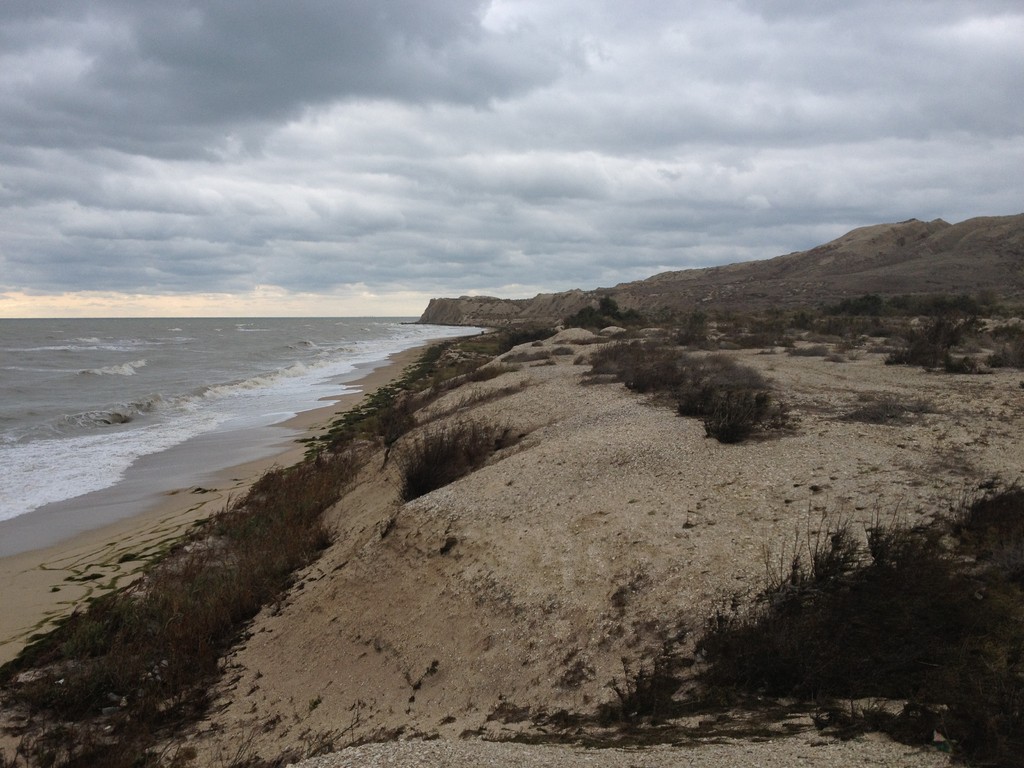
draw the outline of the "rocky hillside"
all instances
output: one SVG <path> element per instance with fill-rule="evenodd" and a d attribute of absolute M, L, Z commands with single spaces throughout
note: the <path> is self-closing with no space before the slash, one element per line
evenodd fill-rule
<path fill-rule="evenodd" d="M 695 309 L 758 309 L 774 306 L 822 305 L 871 292 L 886 295 L 993 291 L 1003 298 L 1024 299 L 1024 213 L 1015 216 L 974 218 L 954 225 L 941 220 L 922 222 L 915 219 L 900 223 L 875 225 L 856 229 L 833 241 L 815 248 L 766 260 L 708 268 L 666 272 L 641 281 L 601 289 L 539 295 L 533 299 L 513 300 L 484 297 L 432 299 L 419 321 L 426 323 L 494 326 L 555 322 L 608 294 L 622 307 L 650 315 Z"/>

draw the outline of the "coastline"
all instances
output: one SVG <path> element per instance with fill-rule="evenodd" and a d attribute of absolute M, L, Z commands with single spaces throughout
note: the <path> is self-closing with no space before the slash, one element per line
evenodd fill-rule
<path fill-rule="evenodd" d="M 0 665 L 12 659 L 36 633 L 40 633 L 88 599 L 137 579 L 147 561 L 185 533 L 197 522 L 222 509 L 229 500 L 243 494 L 261 475 L 273 467 L 290 466 L 303 459 L 305 447 L 298 439 L 315 435 L 326 429 L 338 415 L 358 405 L 366 394 L 398 378 L 434 340 L 424 340 L 421 344 L 389 355 L 385 361 L 376 363 L 359 378 L 339 383 L 339 387 L 355 390 L 324 397 L 325 406 L 298 413 L 274 427 L 281 428 L 280 449 L 267 456 L 206 473 L 177 488 L 160 494 L 159 499 L 118 520 L 81 531 L 66 523 L 57 534 L 59 540 L 0 558 L 0 587 L 4 596 L 0 613 Z"/>

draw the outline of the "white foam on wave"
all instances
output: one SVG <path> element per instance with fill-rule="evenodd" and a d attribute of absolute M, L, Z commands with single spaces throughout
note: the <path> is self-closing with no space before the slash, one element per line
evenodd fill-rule
<path fill-rule="evenodd" d="M 147 359 L 138 360 L 121 364 L 102 367 L 100 368 L 88 369 L 81 371 L 82 374 L 91 375 L 115 375 L 130 376 L 135 375 L 138 369 L 147 366 Z"/>
<path fill-rule="evenodd" d="M 137 351 L 140 346 L 144 346 L 143 342 L 126 342 L 117 343 L 90 345 L 76 344 L 72 343 L 23 347 L 7 347 L 5 351 L 24 353 L 47 352 L 91 352 L 95 351 L 128 352 Z"/>
<path fill-rule="evenodd" d="M 0 519 L 8 519 L 50 504 L 114 486 L 138 458 L 167 449 L 212 430 L 245 428 L 282 422 L 299 412 L 322 406 L 323 394 L 339 394 L 342 389 L 337 380 L 351 375 L 357 368 L 385 361 L 389 355 L 418 344 L 424 339 L 472 333 L 472 329 L 458 329 L 404 325 L 385 338 L 345 343 L 332 353 L 235 382 L 217 385 L 187 395 L 164 397 L 156 396 L 143 402 L 76 415 L 77 422 L 65 426 L 90 428 L 90 434 L 74 434 L 23 441 L 0 441 L 0 466 L 4 467 L 4 482 L 0 484 Z M 137 369 L 146 363 L 142 360 L 124 365 Z M 222 466 L 230 466 L 233 457 L 227 456 Z M 146 419 L 133 418 L 146 413 Z"/>
<path fill-rule="evenodd" d="M 168 401 L 159 394 L 146 399 L 118 405 L 113 405 L 106 408 L 63 415 L 52 422 L 50 426 L 56 433 L 74 435 L 84 429 L 93 431 L 98 427 L 127 424 L 142 415 L 147 414 L 167 405 Z M 182 399 L 170 400 L 171 405 L 181 403 Z"/>
<path fill-rule="evenodd" d="M 0 486 L 0 520 L 9 519 L 55 502 L 62 501 L 112 486 L 118 482 L 134 461 L 141 456 L 170 448 L 195 435 L 216 427 L 217 414 L 196 414 L 190 419 L 181 419 L 118 432 L 115 440 L 106 434 L 37 440 L 28 443 L 0 445 L 0 463 L 4 468 L 4 481 Z"/>

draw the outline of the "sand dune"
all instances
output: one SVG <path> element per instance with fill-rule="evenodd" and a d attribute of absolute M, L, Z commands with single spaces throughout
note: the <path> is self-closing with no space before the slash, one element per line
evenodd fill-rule
<path fill-rule="evenodd" d="M 543 731 L 544 713 L 591 713 L 614 696 L 608 682 L 623 679 L 623 665 L 645 657 L 670 633 L 698 630 L 721 600 L 755 591 L 765 571 L 764 548 L 791 545 L 795 531 L 817 527 L 822 515 L 844 513 L 860 524 L 897 512 L 913 523 L 943 512 L 979 477 L 1018 478 L 1023 459 L 1024 397 L 1018 370 L 964 377 L 883 364 L 881 354 L 864 349 L 837 363 L 819 357 L 739 351 L 730 353 L 765 374 L 798 419 L 795 429 L 778 438 L 725 446 L 707 438 L 700 423 L 613 383 L 586 383 L 586 358 L 595 348 L 577 330 L 526 350 L 543 358 L 493 379 L 456 389 L 417 415 L 424 425 L 469 418 L 506 425 L 522 439 L 495 455 L 486 467 L 446 487 L 403 505 L 394 460 L 371 459 L 355 487 L 330 513 L 336 541 L 281 604 L 264 611 L 229 657 L 212 715 L 188 739 L 210 762 L 240 753 L 272 757 L 363 742 L 419 738 L 441 742 L 368 748 L 309 765 L 428 765 L 441 749 L 447 765 L 633 765 L 636 756 L 497 747 L 452 743 L 464 737 L 504 738 Z M 704 745 L 693 765 L 936 765 L 947 758 L 873 737 L 842 742 L 819 735 L 806 717 L 768 742 Z M 875 425 L 842 418 L 857 406 L 882 396 L 908 401 L 927 400 L 931 408 L 905 424 Z M 694 745 L 643 753 L 644 765 L 690 764 Z"/>

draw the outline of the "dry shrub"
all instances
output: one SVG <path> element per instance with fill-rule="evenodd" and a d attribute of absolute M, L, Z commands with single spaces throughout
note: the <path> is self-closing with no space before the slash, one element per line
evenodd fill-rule
<path fill-rule="evenodd" d="M 847 412 L 842 418 L 846 420 L 870 424 L 908 424 L 913 416 L 935 412 L 933 404 L 923 399 L 904 401 L 892 395 L 883 395 L 876 397 L 867 395 L 862 405 Z"/>
<path fill-rule="evenodd" d="M 784 579 L 776 569 L 752 607 L 720 611 L 697 644 L 710 663 L 702 679 L 711 689 L 756 692 L 821 701 L 875 697 L 909 701 L 902 716 L 872 715 L 874 725 L 908 738 L 924 739 L 937 730 L 970 758 L 985 764 L 1021 765 L 1024 743 L 1024 600 L 1018 582 L 1020 571 L 998 564 L 1006 561 L 990 543 L 1007 539 L 1024 540 L 1024 495 L 1017 491 L 993 493 L 964 509 L 952 523 L 967 559 L 943 546 L 944 523 L 912 529 L 894 518 L 868 528 L 866 545 L 853 537 L 847 525 L 838 522 L 819 534 L 810 558 L 794 558 Z"/>
<path fill-rule="evenodd" d="M 532 351 L 510 352 L 500 359 L 506 364 L 518 364 L 546 360 L 551 358 L 552 353 L 545 349 Z"/>
<path fill-rule="evenodd" d="M 684 319 L 677 332 L 676 343 L 682 346 L 706 349 L 710 347 L 709 327 L 707 314 L 699 311 L 693 311 Z"/>
<path fill-rule="evenodd" d="M 919 365 L 926 368 L 937 368 L 945 366 L 948 360 L 952 359 L 950 355 L 951 349 L 961 344 L 967 335 L 977 332 L 978 322 L 975 318 L 957 319 L 950 316 L 940 316 L 933 319 L 921 328 L 910 328 L 905 332 L 903 345 L 892 351 L 885 360 L 886 364 L 896 364 Z"/>
<path fill-rule="evenodd" d="M 951 518 L 952 532 L 975 553 L 981 563 L 1015 583 L 1024 584 L 1024 489 L 1016 485 L 1003 490 L 994 486 L 979 495 L 966 498 L 959 506 Z"/>
<path fill-rule="evenodd" d="M 680 415 L 701 418 L 707 435 L 723 443 L 739 443 L 757 432 L 784 428 L 788 422 L 788 414 L 782 405 L 774 401 L 768 383 L 761 374 L 754 369 L 737 363 L 721 353 L 700 358 L 694 358 L 685 379 L 676 390 L 677 410 Z"/>
<path fill-rule="evenodd" d="M 401 498 L 405 501 L 409 501 L 450 483 L 482 466 L 494 452 L 511 444 L 512 440 L 509 428 L 476 421 L 460 421 L 450 424 L 444 424 L 423 433 L 402 449 L 398 460 L 402 478 Z"/>
<path fill-rule="evenodd" d="M 831 351 L 829 347 L 823 344 L 817 344 L 809 346 L 794 346 L 787 349 L 787 354 L 791 356 L 808 357 L 827 357 Z"/>
<path fill-rule="evenodd" d="M 682 673 L 690 661 L 679 656 L 678 647 L 684 637 L 681 633 L 678 638 L 664 641 L 658 651 L 648 659 L 631 664 L 628 658 L 622 657 L 623 679 L 610 681 L 608 686 L 616 697 L 614 702 L 605 704 L 598 710 L 598 721 L 606 725 L 618 722 L 633 723 L 644 720 L 655 723 L 676 713 L 679 708 L 674 696 L 683 682 Z"/>
<path fill-rule="evenodd" d="M 990 343 L 993 349 L 986 361 L 989 366 L 995 368 L 1007 367 L 1020 369 L 1024 367 L 1024 327 L 1017 325 L 1007 325 L 995 326 L 990 332 Z"/>
<path fill-rule="evenodd" d="M 613 375 L 629 389 L 642 393 L 671 392 L 685 380 L 693 357 L 678 349 L 647 341 L 633 341 L 626 343 L 615 343 L 602 348 L 590 357 L 591 374 L 595 376 Z"/>
<path fill-rule="evenodd" d="M 607 346 L 592 357 L 591 376 L 614 376 L 635 392 L 665 394 L 675 398 L 679 415 L 702 418 L 708 436 L 725 443 L 741 442 L 755 433 L 784 428 L 790 423 L 785 408 L 773 399 L 767 380 L 755 369 L 741 364 L 724 354 L 697 355 L 653 342 L 633 342 Z"/>
<path fill-rule="evenodd" d="M 987 359 L 987 363 L 990 367 L 997 368 L 1003 367 L 1020 369 L 1024 367 L 1024 339 L 1018 339 L 1015 341 L 1000 345 Z"/>
<path fill-rule="evenodd" d="M 220 655 L 236 638 L 242 626 L 289 585 L 294 571 L 311 562 L 330 541 L 321 513 L 338 499 L 355 466 L 352 455 L 324 455 L 289 469 L 268 471 L 244 497 L 205 522 L 195 534 L 178 546 L 132 588 L 105 595 L 71 617 L 3 668 L 2 676 L 15 700 L 60 720 L 82 723 L 62 730 L 61 765 L 137 765 L 159 729 L 193 716 L 205 706 L 208 685 L 218 672 Z M 16 673 L 31 666 L 41 673 L 20 685 L 9 684 Z"/>
<path fill-rule="evenodd" d="M 781 426 L 785 421 L 786 415 L 782 410 L 774 409 L 770 393 L 766 391 L 738 390 L 727 390 L 712 394 L 702 418 L 707 437 L 713 437 L 722 443 L 740 443 L 768 425 L 777 423 Z"/>
<path fill-rule="evenodd" d="M 990 373 L 989 369 L 978 359 L 969 355 L 955 356 L 951 354 L 947 354 L 944 358 L 943 363 L 944 372 L 958 374 L 975 374 Z"/>

